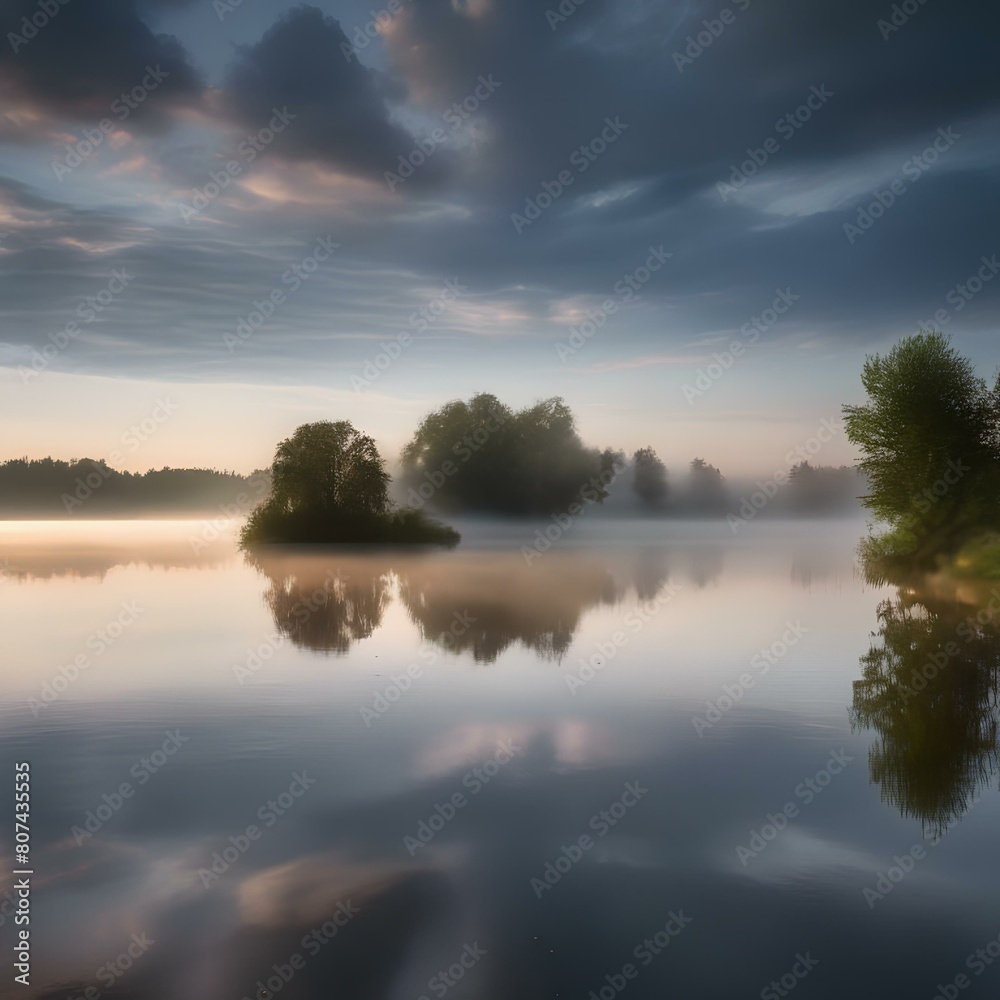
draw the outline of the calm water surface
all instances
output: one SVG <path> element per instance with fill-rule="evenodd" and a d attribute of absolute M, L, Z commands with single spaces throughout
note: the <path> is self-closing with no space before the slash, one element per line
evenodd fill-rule
<path fill-rule="evenodd" d="M 230 531 L 208 543 L 199 522 L 15 523 L 0 524 L 0 595 L 4 640 L 2 747 L 6 782 L 17 760 L 32 764 L 32 985 L 14 984 L 7 953 L 0 996 L 414 1000 L 448 995 L 456 1000 L 782 997 L 995 998 L 1000 990 L 1000 797 L 997 793 L 997 641 L 989 587 L 950 591 L 927 582 L 904 590 L 865 584 L 853 563 L 861 523 L 749 524 L 735 539 L 724 525 L 593 522 L 577 528 L 529 565 L 520 550 L 535 528 L 466 526 L 463 546 L 449 553 L 275 553 L 249 561 L 236 551 Z M 13 941 L 9 901 L 2 903 L 4 953 Z M 5 835 L 4 868 L 16 867 Z"/>

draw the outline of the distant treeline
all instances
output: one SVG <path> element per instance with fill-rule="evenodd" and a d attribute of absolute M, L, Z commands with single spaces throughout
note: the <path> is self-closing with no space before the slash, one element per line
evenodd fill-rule
<path fill-rule="evenodd" d="M 104 461 L 85 458 L 68 462 L 49 458 L 34 460 L 23 458 L 0 463 L 0 516 L 11 518 L 48 518 L 75 515 L 85 517 L 117 516 L 136 513 L 227 513 L 233 517 L 245 516 L 269 491 L 269 474 L 258 470 L 249 476 L 227 471 L 165 468 L 138 474 L 113 470 Z"/>
<path fill-rule="evenodd" d="M 403 450 L 397 476 L 390 475 L 374 441 L 346 421 L 306 424 L 278 446 L 271 469 L 244 476 L 228 471 L 165 468 L 137 474 L 116 471 L 99 460 L 18 459 L 0 464 L 0 517 L 34 517 L 160 515 L 221 511 L 231 517 L 250 517 L 258 536 L 334 541 L 363 536 L 370 542 L 382 537 L 365 519 L 385 520 L 394 509 L 390 535 L 398 534 L 402 517 L 410 530 L 427 514 L 543 517 L 598 505 L 610 516 L 704 517 L 746 521 L 757 516 L 834 516 L 858 511 L 868 483 L 854 468 L 814 466 L 800 448 L 798 465 L 757 477 L 725 477 L 719 468 L 697 457 L 679 475 L 669 471 L 651 446 L 628 455 L 621 450 L 588 446 L 579 437 L 573 413 L 560 397 L 543 400 L 522 409 L 511 408 L 491 394 L 480 393 L 467 401 L 455 400 L 426 415 Z"/>
<path fill-rule="evenodd" d="M 746 476 L 724 477 L 718 469 L 699 458 L 692 460 L 686 473 L 676 477 L 668 474 L 651 449 L 640 449 L 632 458 L 631 490 L 613 495 L 608 509 L 639 508 L 648 514 L 669 517 L 721 517 L 748 520 L 758 515 L 788 517 L 833 516 L 855 514 L 862 510 L 861 497 L 866 493 L 867 479 L 852 466 L 837 467 L 816 465 L 804 460 L 781 472 L 757 478 Z"/>

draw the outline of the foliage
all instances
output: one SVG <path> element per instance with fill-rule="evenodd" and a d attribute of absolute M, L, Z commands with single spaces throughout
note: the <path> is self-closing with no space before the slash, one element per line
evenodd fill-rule
<path fill-rule="evenodd" d="M 861 379 L 869 399 L 864 406 L 845 406 L 847 437 L 865 453 L 858 467 L 869 477 L 869 492 L 863 501 L 881 519 L 903 532 L 898 539 L 916 538 L 913 553 L 922 558 L 949 551 L 997 517 L 996 406 L 983 381 L 976 376 L 971 362 L 957 353 L 946 336 L 931 331 L 901 340 L 886 356 L 874 355 L 867 358 Z"/>
<path fill-rule="evenodd" d="M 953 575 L 973 577 L 990 580 L 1000 579 L 1000 535 L 990 532 L 966 543 L 956 554 L 951 567 Z"/>
<path fill-rule="evenodd" d="M 455 544 L 459 539 L 458 533 L 413 510 L 392 511 L 388 492 L 389 478 L 374 441 L 345 421 L 323 421 L 300 426 L 291 437 L 278 444 L 272 468 L 272 489 L 269 498 L 252 511 L 240 535 L 244 545 L 265 542 L 293 542 L 326 543 L 349 542 L 390 544 L 403 543 Z"/>
<path fill-rule="evenodd" d="M 787 493 L 788 505 L 794 514 L 814 514 L 849 510 L 857 504 L 859 491 L 863 489 L 864 480 L 857 470 L 849 466 L 834 467 L 830 466 L 813 466 L 806 460 L 790 468 Z"/>
<path fill-rule="evenodd" d="M 48 457 L 40 460 L 17 459 L 0 463 L 0 511 L 4 516 L 61 517 L 85 511 L 88 517 L 119 516 L 134 512 L 174 513 L 217 512 L 221 506 L 235 504 L 241 494 L 257 498 L 267 489 L 267 474 L 259 470 L 248 477 L 229 472 L 204 469 L 151 469 L 144 473 L 132 473 L 115 470 L 102 461 L 86 458 L 68 462 Z"/>
<path fill-rule="evenodd" d="M 490 394 L 478 394 L 468 401 L 454 400 L 426 416 L 401 454 L 404 478 L 413 505 L 427 497 L 443 508 L 506 514 L 547 514 L 562 511 L 584 494 L 587 499 L 604 500 L 608 491 L 596 480 L 622 458 L 619 453 L 586 448 L 578 437 L 572 412 L 560 398 L 551 398 L 516 412 Z"/>
<path fill-rule="evenodd" d="M 669 491 L 666 467 L 652 447 L 646 447 L 636 451 L 633 456 L 633 474 L 632 489 L 643 505 L 652 509 L 662 508 L 667 498 Z"/>

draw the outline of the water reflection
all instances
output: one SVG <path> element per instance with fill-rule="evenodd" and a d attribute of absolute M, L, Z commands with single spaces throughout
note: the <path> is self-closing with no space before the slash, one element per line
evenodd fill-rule
<path fill-rule="evenodd" d="M 156 569 L 214 569 L 231 560 L 233 555 L 229 536 L 202 522 L 128 522 L 125 528 L 117 522 L 0 522 L 0 577 L 24 582 L 64 577 L 103 580 L 114 568 L 132 566 Z"/>
<path fill-rule="evenodd" d="M 332 551 L 324 555 L 276 549 L 247 554 L 245 559 L 269 581 L 262 597 L 279 632 L 304 649 L 343 654 L 358 640 L 369 637 L 381 625 L 387 605 L 396 595 L 424 640 L 458 653 L 469 653 L 478 663 L 491 663 L 516 642 L 543 659 L 559 660 L 569 648 L 587 610 L 620 602 L 632 591 L 640 601 L 654 598 L 666 584 L 669 576 L 665 550 L 649 547 L 631 555 L 597 556 L 578 553 L 553 554 L 530 565 L 519 552 L 467 552 L 427 557 L 411 554 L 346 556 Z M 695 552 L 686 562 L 698 586 L 717 570 L 718 556 L 712 550 L 703 557 Z M 455 630 L 456 615 L 460 615 L 464 628 Z"/>
<path fill-rule="evenodd" d="M 391 566 L 376 557 L 337 558 L 329 556 L 295 554 L 278 550 L 263 554 L 246 554 L 246 561 L 266 577 L 268 582 L 262 598 L 272 615 L 276 629 L 298 646 L 315 651 L 346 654 L 354 642 L 370 637 L 381 624 L 390 598 Z"/>
<path fill-rule="evenodd" d="M 548 559 L 529 566 L 519 553 L 493 553 L 488 560 L 479 555 L 463 555 L 454 560 L 409 564 L 402 568 L 399 577 L 400 597 L 425 640 L 470 653 L 477 662 L 492 663 L 516 641 L 545 659 L 559 659 L 569 647 L 585 610 L 620 600 L 627 588 L 615 580 L 607 565 L 589 558 Z M 475 620 L 469 629 L 455 638 L 450 631 L 456 609 L 461 609 Z"/>
<path fill-rule="evenodd" d="M 895 598 L 880 603 L 877 613 L 878 626 L 870 651 L 861 657 L 862 679 L 854 683 L 852 724 L 872 728 L 879 734 L 869 753 L 870 779 L 881 786 L 883 800 L 897 807 L 902 815 L 920 819 L 926 836 L 939 837 L 948 825 L 961 818 L 998 771 L 998 680 L 1000 676 L 1000 640 L 995 619 L 998 604 L 994 596 L 968 605 L 935 594 L 929 588 L 902 587 Z"/>
<path fill-rule="evenodd" d="M 881 611 L 875 650 L 855 691 L 858 722 L 878 731 L 872 771 L 895 805 L 888 810 L 861 767 L 870 734 L 850 735 L 843 707 L 857 678 L 857 644 L 887 592 L 865 590 L 853 574 L 850 538 L 757 524 L 734 541 L 705 530 L 644 525 L 593 545 L 572 539 L 528 564 L 522 559 L 520 527 L 503 549 L 418 553 L 270 552 L 248 565 L 230 544 L 223 567 L 205 573 L 188 541 L 189 525 L 176 528 L 174 558 L 193 571 L 131 565 L 99 577 L 35 585 L 28 577 L 0 576 L 7 616 L 7 670 L 0 742 L 6 760 L 31 760 L 33 861 L 39 874 L 31 947 L 37 946 L 32 987 L 0 981 L 0 997 L 257 998 L 260 983 L 280 975 L 270 996 L 397 1000 L 441 993 L 429 985 L 469 944 L 488 952 L 447 999 L 610 995 L 609 978 L 666 922 L 671 909 L 694 919 L 681 937 L 642 972 L 628 997 L 731 997 L 767 994 L 766 985 L 811 946 L 823 964 L 803 988 L 816 997 L 885 996 L 886 955 L 907 954 L 892 968 L 893 996 L 929 996 L 960 959 L 994 935 L 1000 870 L 994 862 L 1000 802 L 990 795 L 871 918 L 861 892 L 909 844 L 913 822 L 896 816 L 936 815 L 939 823 L 961 810 L 996 765 L 989 708 L 994 695 L 996 652 L 985 621 L 960 642 L 967 676 L 903 702 L 898 690 L 920 650 L 936 651 L 985 598 L 925 591 L 901 593 Z M 149 610 L 37 719 L 26 704 L 119 605 L 134 598 Z M 790 618 L 813 631 L 704 738 L 691 726 Z M 859 760 L 744 867 L 735 849 L 840 747 Z M 420 641 L 460 651 L 443 630 L 460 610 L 477 617 L 462 650 L 447 669 L 427 669 L 416 686 L 370 725 L 361 711 L 393 673 L 417 658 Z M 561 677 L 608 638 L 640 603 L 680 584 L 679 600 L 649 620 L 579 695 Z M 649 791 L 542 895 L 532 884 L 636 782 Z M 289 637 L 251 684 L 232 676 L 245 651 L 274 628 Z M 141 785 L 134 769 L 170 732 L 189 741 Z M 259 810 L 307 773 L 316 785 L 266 827 Z M 139 530 L 120 524 L 104 563 L 133 562 L 130 552 L 146 551 Z M 35 547 L 57 568 L 87 533 L 44 536 Z M 111 983 L 104 971 L 134 935 L 156 942 Z M 467 799 L 417 851 L 407 842 L 460 791 Z M 467 780 L 508 742 L 519 749 L 475 794 Z M 206 884 L 200 872 L 228 851 L 228 870 Z M 84 839 L 73 831 L 102 809 L 102 825 Z M 573 647 L 561 663 L 530 669 L 533 660 Z M 342 902 L 360 910 L 331 936 Z M 10 902 L 0 889 L 0 924 L 9 929 Z M 111 810 L 124 781 L 135 793 Z M 264 834 L 249 844 L 244 834 L 250 822 Z M 292 955 L 306 959 L 286 983 Z"/>

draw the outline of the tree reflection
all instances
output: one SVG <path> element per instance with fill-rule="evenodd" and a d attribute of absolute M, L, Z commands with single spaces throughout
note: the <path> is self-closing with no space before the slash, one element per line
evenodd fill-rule
<path fill-rule="evenodd" d="M 399 569 L 399 590 L 401 599 L 425 639 L 455 651 L 469 651 L 478 662 L 492 662 L 513 643 L 519 642 L 545 659 L 559 659 L 568 649 L 585 610 L 620 599 L 624 592 L 605 563 L 581 557 L 545 557 L 529 567 L 519 553 L 477 554 L 471 556 L 409 563 Z M 465 613 L 475 621 L 459 636 L 452 633 L 456 612 Z"/>
<path fill-rule="evenodd" d="M 883 800 L 894 804 L 903 815 L 921 819 L 925 835 L 940 836 L 949 824 L 960 818 L 998 770 L 998 679 L 1000 675 L 1000 642 L 995 619 L 1000 606 L 996 589 L 988 599 L 965 605 L 912 587 L 899 590 L 896 598 L 882 602 L 877 612 L 879 626 L 869 653 L 861 657 L 862 678 L 854 683 L 852 725 L 872 728 L 879 734 L 869 753 L 870 779 L 881 786 Z"/>
<path fill-rule="evenodd" d="M 248 552 L 245 559 L 268 579 L 263 598 L 279 631 L 297 645 L 316 651 L 346 653 L 354 642 L 369 637 L 381 626 L 394 586 L 403 607 L 425 641 L 456 653 L 469 653 L 476 662 L 491 663 L 517 642 L 544 659 L 557 660 L 567 652 L 587 610 L 623 602 L 631 592 L 636 600 L 651 600 L 664 588 L 668 578 L 665 551 L 651 548 L 635 553 L 614 554 L 551 553 L 529 565 L 519 552 L 344 554 L 334 552 L 302 554 L 291 549 Z"/>
<path fill-rule="evenodd" d="M 354 642 L 367 638 L 381 625 L 386 606 L 389 602 L 390 568 L 384 560 L 364 557 L 340 558 L 269 553 L 265 555 L 248 554 L 246 559 L 268 578 L 268 585 L 263 595 L 264 602 L 271 612 L 276 628 L 297 645 L 311 650 L 341 654 L 346 653 Z"/>

